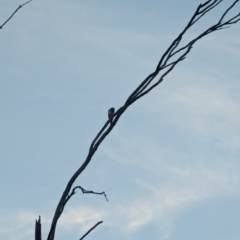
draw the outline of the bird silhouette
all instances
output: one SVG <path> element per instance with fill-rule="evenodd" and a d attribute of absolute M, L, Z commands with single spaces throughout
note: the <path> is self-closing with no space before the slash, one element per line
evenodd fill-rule
<path fill-rule="evenodd" d="M 115 111 L 115 109 L 113 107 L 109 109 L 108 112 L 108 117 L 111 123 L 112 123 L 112 119 L 114 115 Z"/>

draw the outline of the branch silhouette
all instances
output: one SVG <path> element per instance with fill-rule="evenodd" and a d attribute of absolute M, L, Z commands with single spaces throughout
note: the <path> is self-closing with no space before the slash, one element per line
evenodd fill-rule
<path fill-rule="evenodd" d="M 97 192 L 86 190 L 80 186 L 77 186 L 73 188 L 71 193 L 67 196 L 61 210 L 61 214 L 63 211 L 65 206 L 72 196 L 76 193 L 76 189 L 81 189 L 82 193 L 85 194 L 91 194 L 100 195 L 104 195 L 104 196 L 106 200 L 107 201 L 108 201 L 107 196 L 105 192 Z"/>
<path fill-rule="evenodd" d="M 85 238 L 90 232 L 100 224 L 104 222 L 103 221 L 99 221 L 98 223 L 94 225 L 90 230 L 89 228 L 89 231 L 83 235 L 80 239 L 81 240 Z"/>
<path fill-rule="evenodd" d="M 19 6 L 12 14 L 0 27 L 1 30 L 5 24 L 17 13 L 17 11 L 25 5 L 34 0 L 30 0 L 20 5 Z"/>
<path fill-rule="evenodd" d="M 209 0 L 204 3 L 199 5 L 188 23 L 184 29 L 172 43 L 164 53 L 160 59 L 155 70 L 144 79 L 141 83 L 130 95 L 123 106 L 118 109 L 114 114 L 111 119 L 106 121 L 102 128 L 91 143 L 87 157 L 83 163 L 73 175 L 69 181 L 56 208 L 48 236 L 47 240 L 53 240 L 54 238 L 57 222 L 62 213 L 64 207 L 69 198 L 71 189 L 73 184 L 78 177 L 85 169 L 87 167 L 93 156 L 102 142 L 112 130 L 114 128 L 121 116 L 127 109 L 133 103 L 148 93 L 162 82 L 165 76 L 172 71 L 177 64 L 184 60 L 191 50 L 196 42 L 202 38 L 213 32 L 227 28 L 240 21 L 240 13 L 228 19 L 225 19 L 230 10 L 234 7 L 239 0 L 235 0 L 229 8 L 223 12 L 218 21 L 194 38 L 181 48 L 179 46 L 183 37 L 190 28 L 206 14 L 222 2 L 222 0 Z M 98 222 L 95 227 L 99 224 Z"/>

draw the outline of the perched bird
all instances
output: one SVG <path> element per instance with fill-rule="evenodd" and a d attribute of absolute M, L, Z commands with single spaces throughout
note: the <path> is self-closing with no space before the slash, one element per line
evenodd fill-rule
<path fill-rule="evenodd" d="M 111 123 L 112 123 L 112 119 L 115 112 L 115 109 L 113 107 L 109 109 L 108 112 L 108 117 Z"/>

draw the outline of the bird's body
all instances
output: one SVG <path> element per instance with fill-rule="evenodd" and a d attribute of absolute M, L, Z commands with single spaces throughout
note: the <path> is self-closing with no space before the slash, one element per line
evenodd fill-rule
<path fill-rule="evenodd" d="M 113 107 L 109 109 L 108 112 L 108 117 L 110 121 L 111 123 L 112 121 L 112 119 L 114 115 L 115 111 L 115 109 Z"/>

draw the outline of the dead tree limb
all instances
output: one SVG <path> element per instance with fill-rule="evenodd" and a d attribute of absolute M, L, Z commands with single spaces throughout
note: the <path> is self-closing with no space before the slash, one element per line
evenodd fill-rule
<path fill-rule="evenodd" d="M 36 220 L 35 227 L 35 240 L 42 240 L 41 233 L 41 218 L 40 215 L 38 220 Z"/>
<path fill-rule="evenodd" d="M 30 0 L 28 1 L 23 4 L 19 5 L 19 6 L 12 14 L 0 27 L 1 30 L 5 24 L 17 13 L 17 11 L 25 5 L 34 0 Z"/>
<path fill-rule="evenodd" d="M 184 60 L 191 50 L 196 42 L 207 35 L 216 31 L 221 30 L 230 26 L 240 21 L 240 13 L 226 20 L 225 18 L 229 12 L 240 0 L 235 0 L 231 6 L 223 12 L 218 21 L 218 22 L 208 28 L 190 41 L 184 46 L 180 48 L 179 46 L 184 35 L 190 28 L 206 14 L 210 12 L 214 8 L 222 2 L 222 0 L 209 0 L 204 3 L 199 5 L 191 18 L 189 22 L 183 30 L 178 36 L 171 44 L 168 48 L 164 53 L 160 59 L 155 70 L 142 81 L 140 85 L 136 88 L 128 98 L 123 106 L 118 109 L 113 116 L 110 125 L 110 120 L 107 121 L 91 143 L 89 151 L 86 159 L 80 167 L 74 174 L 69 181 L 66 187 L 58 204 L 54 215 L 49 233 L 47 240 L 53 240 L 54 238 L 57 222 L 62 213 L 63 208 L 67 200 L 73 184 L 78 177 L 84 170 L 88 165 L 99 146 L 105 138 L 112 130 L 115 126 L 122 115 L 130 105 L 148 93 L 162 82 L 165 76 L 172 71 L 177 64 Z"/>

